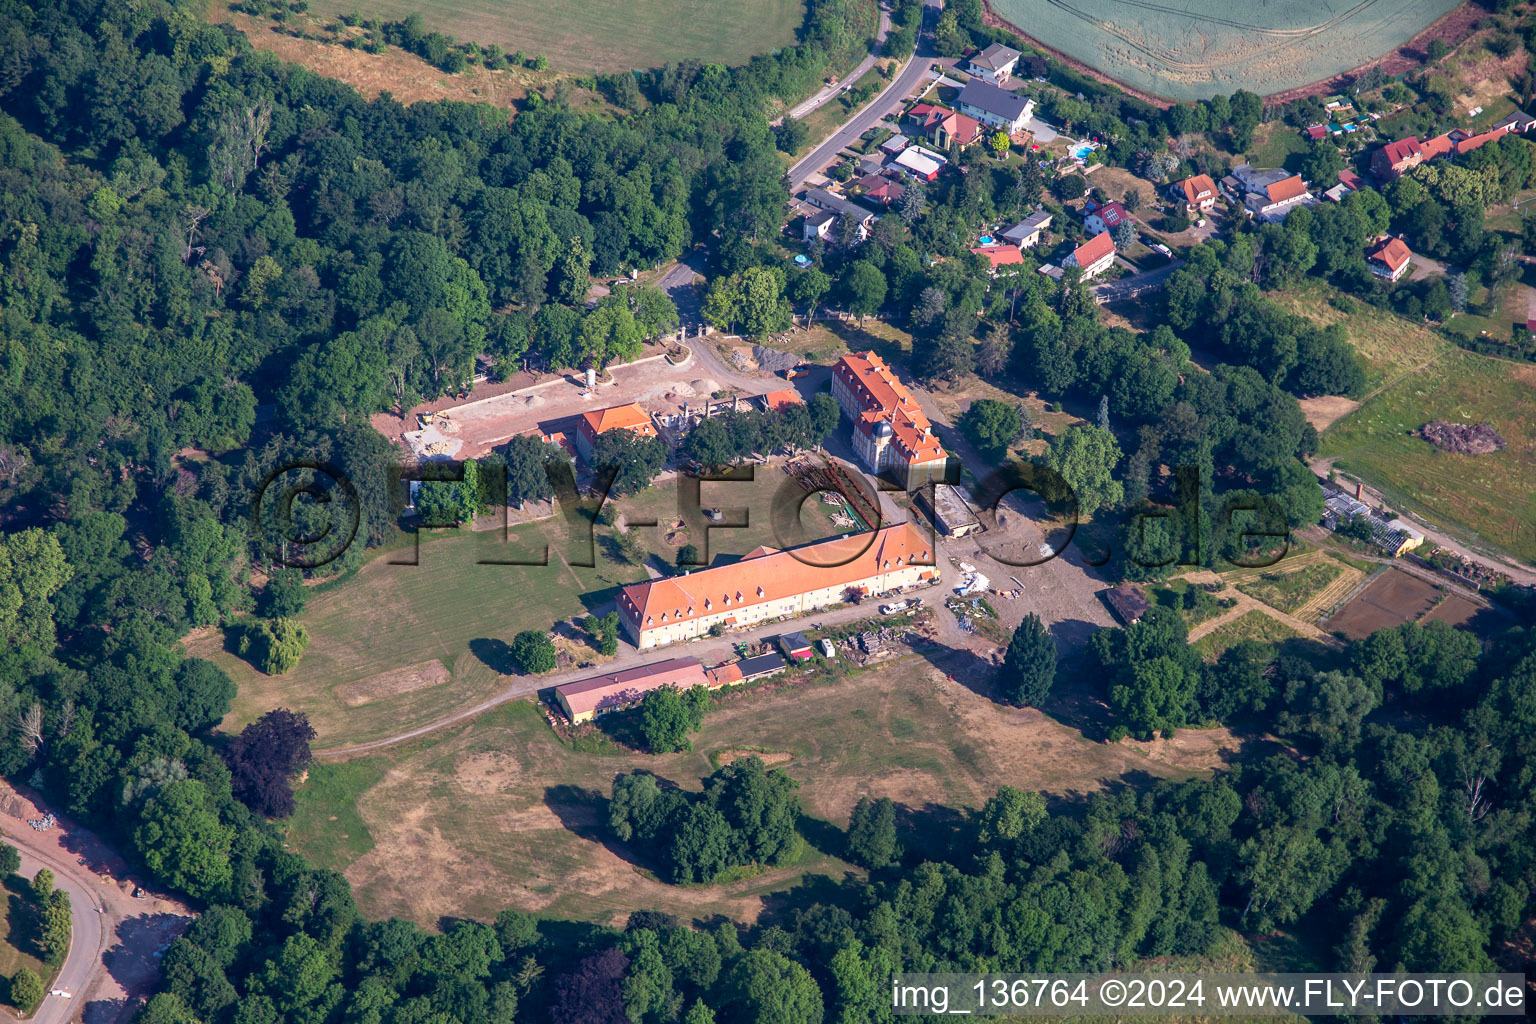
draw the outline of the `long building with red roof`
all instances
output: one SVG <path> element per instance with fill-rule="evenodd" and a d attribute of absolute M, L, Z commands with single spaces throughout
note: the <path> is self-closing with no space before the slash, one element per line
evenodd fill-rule
<path fill-rule="evenodd" d="M 833 368 L 832 393 L 845 413 L 854 421 L 853 444 L 861 459 L 875 473 L 890 471 L 909 491 L 927 482 L 944 478 L 948 458 L 921 406 L 883 360 L 872 351 L 844 356 Z"/>
<path fill-rule="evenodd" d="M 847 600 L 851 592 L 873 596 L 915 584 L 938 575 L 930 542 L 912 523 L 900 523 L 872 532 L 848 535 L 786 551 L 762 546 L 738 561 L 677 576 L 625 586 L 617 601 L 621 624 L 637 647 L 645 649 L 698 638 L 717 626 L 728 628 L 803 615 Z"/>

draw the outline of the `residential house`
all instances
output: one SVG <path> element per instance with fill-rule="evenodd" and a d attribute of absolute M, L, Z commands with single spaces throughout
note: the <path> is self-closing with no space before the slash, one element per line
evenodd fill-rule
<path fill-rule="evenodd" d="M 832 214 L 836 217 L 845 216 L 853 218 L 858 225 L 858 238 L 862 242 L 876 217 L 873 212 L 823 188 L 808 190 L 803 199 L 807 204 L 823 212 Z M 809 215 L 803 237 L 808 240 L 813 236 L 827 238 L 832 230 L 832 221 L 815 215 Z"/>
<path fill-rule="evenodd" d="M 1168 190 L 1170 196 L 1175 200 L 1184 202 L 1186 213 L 1191 216 L 1206 212 L 1213 208 L 1217 199 L 1216 185 L 1209 175 L 1198 174 L 1173 183 Z"/>
<path fill-rule="evenodd" d="M 1424 147 L 1415 136 L 1409 136 L 1403 139 L 1387 143 L 1372 153 L 1370 164 L 1371 172 L 1378 180 L 1385 181 L 1393 180 L 1422 163 L 1426 158 Z"/>
<path fill-rule="evenodd" d="M 1518 109 L 1494 125 L 1492 129 L 1523 134 L 1536 129 L 1536 118 Z"/>
<path fill-rule="evenodd" d="M 1266 221 L 1277 222 L 1284 219 L 1287 214 L 1298 205 L 1314 202 L 1313 196 L 1299 175 L 1292 175 L 1278 182 L 1265 186 L 1263 190 L 1250 193 L 1244 203 L 1252 214 Z"/>
<path fill-rule="evenodd" d="M 1230 177 L 1236 181 L 1236 198 L 1241 199 L 1244 194 L 1265 191 L 1268 187 L 1293 176 L 1283 169 L 1258 169 L 1247 163 L 1234 166 Z M 1223 178 L 1223 186 L 1227 185 L 1227 179 Z"/>
<path fill-rule="evenodd" d="M 1131 216 L 1119 202 L 1112 202 L 1099 206 L 1095 205 L 1085 216 L 1084 223 L 1087 233 L 1091 236 L 1107 231 L 1112 231 L 1121 224 L 1131 222 Z"/>
<path fill-rule="evenodd" d="M 624 405 L 586 412 L 578 419 L 575 441 L 583 456 L 591 460 L 596 440 L 598 436 L 611 430 L 624 429 L 643 437 L 653 437 L 659 434 L 648 413 L 635 402 Z"/>
<path fill-rule="evenodd" d="M 854 425 L 852 443 L 863 462 L 876 474 L 889 471 L 907 490 L 944 477 L 948 458 L 920 404 L 878 355 L 872 351 L 844 356 L 833 367 L 832 394 Z"/>
<path fill-rule="evenodd" d="M 882 175 L 868 175 L 858 181 L 855 187 L 864 198 L 887 206 L 899 200 L 905 192 L 905 187 L 901 183 Z"/>
<path fill-rule="evenodd" d="M 1020 131 L 1031 116 L 1034 108 L 1034 100 L 981 80 L 972 80 L 962 90 L 957 99 L 956 104 L 960 111 L 985 124 L 1001 128 L 1010 134 Z"/>
<path fill-rule="evenodd" d="M 1304 131 L 1305 136 L 1313 141 L 1320 141 L 1328 137 L 1328 131 L 1327 127 L 1321 124 L 1315 124 L 1307 127 Z"/>
<path fill-rule="evenodd" d="M 947 108 L 925 103 L 920 103 L 913 106 L 907 113 L 908 118 L 916 122 L 925 136 L 938 148 L 947 149 L 952 143 L 964 148 L 979 140 L 983 133 L 983 126 L 975 119 Z"/>
<path fill-rule="evenodd" d="M 894 134 L 881 143 L 879 149 L 889 156 L 894 156 L 900 152 L 908 145 L 909 141 L 905 135 L 899 134 Z"/>
<path fill-rule="evenodd" d="M 865 176 L 880 173 L 887 159 L 884 153 L 877 152 L 861 156 L 857 163 L 857 170 L 860 176 Z"/>
<path fill-rule="evenodd" d="M 1064 266 L 1081 268 L 1083 279 L 1091 279 L 1109 268 L 1113 263 L 1116 251 L 1113 239 L 1109 232 L 1103 232 L 1094 236 L 1074 250 L 1064 262 Z"/>
<path fill-rule="evenodd" d="M 807 215 L 802 227 L 802 240 L 807 242 L 818 238 L 824 241 L 830 241 L 833 226 L 837 219 L 837 215 L 830 211 L 817 211 Z"/>
<path fill-rule="evenodd" d="M 1373 274 L 1396 283 L 1409 269 L 1412 254 L 1410 248 L 1398 237 L 1385 237 L 1376 248 L 1368 253 L 1367 261 Z"/>
<path fill-rule="evenodd" d="M 994 85 L 1001 85 L 1011 78 L 1021 55 L 1018 51 L 998 43 L 993 43 L 977 54 L 971 57 L 968 63 L 968 68 L 971 74 Z"/>
<path fill-rule="evenodd" d="M 1005 241 L 1021 249 L 1031 248 L 1038 244 L 1042 233 L 1052 222 L 1052 215 L 1042 210 L 1031 215 L 1022 221 L 1002 232 L 1000 237 Z"/>
<path fill-rule="evenodd" d="M 924 182 L 933 182 L 948 161 L 916 146 L 908 146 L 891 161 L 891 166 L 898 168 L 905 173 Z"/>
<path fill-rule="evenodd" d="M 796 617 L 845 601 L 851 592 L 873 596 L 939 578 L 931 544 L 912 523 L 898 523 L 873 532 L 847 535 L 786 551 L 761 545 L 739 561 L 624 587 L 618 598 L 618 610 L 624 631 L 639 648 L 646 649 L 707 636 L 715 625 L 725 628 Z"/>
<path fill-rule="evenodd" d="M 651 691 L 669 686 L 685 690 L 695 685 L 703 685 L 712 689 L 720 685 L 709 678 L 697 658 L 688 657 L 669 660 L 562 684 L 555 688 L 555 697 L 571 723 L 581 723 L 606 713 L 636 705 Z"/>
<path fill-rule="evenodd" d="M 994 245 L 975 247 L 970 250 L 971 254 L 979 255 L 987 259 L 990 265 L 991 273 L 995 275 L 999 267 L 1007 265 L 1023 264 L 1023 255 L 1019 248 L 1008 244 L 994 244 Z"/>

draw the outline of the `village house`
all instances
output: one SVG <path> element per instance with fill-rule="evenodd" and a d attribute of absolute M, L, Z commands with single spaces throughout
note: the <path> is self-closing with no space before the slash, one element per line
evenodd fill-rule
<path fill-rule="evenodd" d="M 890 472 L 907 491 L 931 480 L 943 480 L 948 458 L 920 404 L 878 355 L 871 351 L 842 357 L 833 368 L 832 395 L 854 423 L 852 438 L 854 449 L 873 473 Z"/>
<path fill-rule="evenodd" d="M 1001 85 L 1011 78 L 1021 55 L 1018 51 L 998 43 L 993 43 L 977 54 L 971 57 L 968 63 L 968 70 L 975 76 L 994 85 Z"/>
<path fill-rule="evenodd" d="M 906 115 L 919 124 L 923 133 L 936 147 L 947 150 L 952 143 L 964 148 L 979 140 L 984 132 L 981 123 L 969 116 L 941 107 L 925 103 L 915 104 Z"/>
<path fill-rule="evenodd" d="M 1394 180 L 1413 168 L 1427 161 L 1448 155 L 1463 155 L 1512 132 L 1523 132 L 1527 116 L 1518 112 L 1485 132 L 1474 134 L 1458 128 L 1439 136 L 1420 142 L 1414 135 L 1386 144 L 1372 152 L 1370 166 L 1372 175 L 1382 182 Z"/>
<path fill-rule="evenodd" d="M 1085 214 L 1084 225 L 1087 233 L 1091 236 L 1107 231 L 1111 231 L 1123 223 L 1131 223 L 1131 216 L 1119 202 L 1109 202 L 1101 206 L 1095 205 Z"/>
<path fill-rule="evenodd" d="M 825 239 L 830 238 L 835 218 L 844 216 L 851 217 L 858 224 L 857 237 L 860 242 L 867 237 L 869 228 L 877 218 L 874 213 L 823 188 L 816 188 L 806 192 L 804 200 L 808 205 L 818 210 L 820 214 L 809 214 L 802 230 L 802 239 L 808 241 L 815 237 Z"/>
<path fill-rule="evenodd" d="M 905 191 L 905 187 L 899 182 L 880 174 L 872 174 L 862 178 L 854 185 L 857 192 L 867 199 L 887 206 L 899 200 Z"/>
<path fill-rule="evenodd" d="M 1021 249 L 1032 248 L 1039 243 L 1043 231 L 1051 225 L 1052 215 L 1044 211 L 1038 211 L 1001 233 L 1001 239 Z"/>
<path fill-rule="evenodd" d="M 628 430 L 642 437 L 655 437 L 658 433 L 649 414 L 636 403 L 585 412 L 577 422 L 575 442 L 582 455 L 590 462 L 597 437 L 607 431 L 619 429 Z"/>
<path fill-rule="evenodd" d="M 1395 282 L 1409 269 L 1412 254 L 1409 248 L 1400 238 L 1388 237 L 1377 240 L 1380 244 L 1367 255 L 1367 261 L 1373 274 Z"/>
<path fill-rule="evenodd" d="M 706 636 L 716 626 L 727 628 L 801 616 L 847 600 L 851 594 L 878 595 L 939 577 L 930 543 L 912 523 L 899 523 L 871 533 L 851 534 L 788 551 L 762 546 L 736 562 L 624 587 L 617 602 L 622 626 L 638 648 L 647 649 Z"/>
<path fill-rule="evenodd" d="M 1273 222 L 1281 221 L 1296 206 L 1313 202 L 1313 196 L 1299 175 L 1292 175 L 1251 193 L 1245 199 L 1245 205 L 1252 214 L 1263 220 Z"/>
<path fill-rule="evenodd" d="M 915 145 L 906 148 L 891 161 L 891 166 L 899 169 L 912 177 L 925 182 L 933 182 L 948 161 Z"/>
<path fill-rule="evenodd" d="M 1116 253 L 1113 238 L 1107 231 L 1094 236 L 1076 248 L 1064 261 L 1064 266 L 1081 268 L 1083 280 L 1092 279 L 1112 266 Z"/>
<path fill-rule="evenodd" d="M 799 392 L 792 388 L 787 388 L 768 392 L 758 397 L 765 412 L 781 412 L 794 405 L 804 405 L 803 400 Z"/>
<path fill-rule="evenodd" d="M 1213 208 L 1217 199 L 1216 185 L 1209 175 L 1198 174 L 1173 183 L 1168 190 L 1170 197 L 1185 204 L 1186 213 L 1192 216 L 1209 211 Z"/>
<path fill-rule="evenodd" d="M 1494 125 L 1492 130 L 1499 130 L 1524 134 L 1536 129 L 1536 118 L 1518 109 Z"/>
<path fill-rule="evenodd" d="M 969 250 L 972 254 L 984 257 L 989 262 L 991 274 L 995 275 L 999 267 L 1010 265 L 1023 264 L 1023 254 L 1016 246 L 1005 244 L 995 244 L 993 245 L 975 247 Z"/>
<path fill-rule="evenodd" d="M 1010 134 L 1020 131 L 1030 119 L 1034 108 L 1034 100 L 984 81 L 971 80 L 960 93 L 955 103 L 960 111 L 985 124 L 1000 128 Z"/>
<path fill-rule="evenodd" d="M 555 687 L 555 696 L 568 719 L 575 725 L 615 710 L 631 707 L 639 703 L 648 692 L 668 686 L 684 690 L 700 684 L 712 689 L 724 684 L 715 682 L 708 677 L 697 658 L 687 657 L 664 661 L 566 683 Z"/>

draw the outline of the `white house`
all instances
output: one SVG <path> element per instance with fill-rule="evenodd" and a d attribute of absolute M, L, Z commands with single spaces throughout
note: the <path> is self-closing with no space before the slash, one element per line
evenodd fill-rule
<path fill-rule="evenodd" d="M 1034 100 L 978 79 L 967 84 L 957 98 L 956 104 L 961 112 L 985 124 L 1001 128 L 1010 134 L 1017 132 L 1030 120 L 1034 107 Z"/>
<path fill-rule="evenodd" d="M 1018 51 L 998 43 L 993 43 L 984 50 L 972 57 L 968 63 L 969 72 L 978 78 L 995 85 L 1000 85 L 1011 78 L 1021 55 Z"/>
<path fill-rule="evenodd" d="M 1041 211 L 1032 214 L 1019 223 L 1002 232 L 1001 239 L 1021 249 L 1031 248 L 1038 244 L 1042 233 L 1052 223 L 1052 217 L 1048 212 Z"/>

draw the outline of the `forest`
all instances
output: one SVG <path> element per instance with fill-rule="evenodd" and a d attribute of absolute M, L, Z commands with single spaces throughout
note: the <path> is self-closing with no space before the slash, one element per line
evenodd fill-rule
<path fill-rule="evenodd" d="M 1477 968 L 1504 957 L 1530 911 L 1536 642 L 1516 630 L 1480 652 L 1439 636 L 1357 645 L 1329 666 L 1223 664 L 1244 699 L 1230 702 L 1153 627 L 1094 644 L 1113 699 L 1138 735 L 1216 719 L 1281 731 L 1294 748 L 1196 781 L 1058 800 L 1004 789 L 980 810 L 915 821 L 876 806 L 859 813 L 847 855 L 873 873 L 782 896 L 782 908 L 751 929 L 636 913 L 625 931 L 505 912 L 492 923 L 363 921 L 345 879 L 285 851 L 281 827 L 312 733 L 302 717 L 278 710 L 232 738 L 215 731 L 234 694 L 227 674 L 178 646 L 190 628 L 245 623 L 253 658 L 290 658 L 304 589 L 291 571 L 256 585 L 264 547 L 249 514 L 249 497 L 270 469 L 298 457 L 339 466 L 361 492 L 360 542 L 319 573 L 344 574 L 396 530 L 393 452 L 366 417 L 459 387 L 484 353 L 495 365 L 597 365 L 625 359 L 676 315 L 642 288 L 585 309 L 588 281 L 710 244 L 712 277 L 728 282 L 774 261 L 760 241 L 784 222 L 787 194 L 764 104 L 812 88 L 835 35 L 835 4 L 812 4 L 802 46 L 739 68 L 675 65 L 638 76 L 619 116 L 574 112 L 556 91 L 517 110 L 361 98 L 349 88 L 252 50 L 239 33 L 204 23 L 196 3 L 0 2 L 0 746 L 0 773 L 41 790 L 203 911 L 164 956 L 164 987 L 139 1016 L 152 1024 L 428 1024 L 885 1021 L 884 978 L 893 969 L 1092 969 L 1156 955 L 1206 956 L 1237 947 L 1239 934 L 1289 926 L 1332 939 L 1314 946 L 1317 967 Z M 967 253 L 976 224 L 1041 201 L 1040 175 L 994 168 L 976 155 L 967 174 L 903 202 L 862 247 L 819 252 L 813 269 L 776 277 L 762 316 L 829 300 L 911 325 L 923 376 L 1027 381 L 1049 396 L 1100 402 L 1101 418 L 1052 443 L 1052 467 L 1103 507 L 1131 511 L 1161 501 L 1195 522 L 1227 523 L 1221 504 L 1247 492 L 1276 496 L 1284 530 L 1316 521 L 1316 490 L 1299 459 L 1316 444 L 1295 395 L 1352 388 L 1357 368 L 1335 338 L 1279 317 L 1247 288 L 1286 240 L 1255 234 L 1210 253 L 1228 308 L 1173 288 L 1166 323 L 1147 333 L 1103 325 L 1082 283 L 1052 284 L 1028 268 L 993 279 Z M 655 864 L 679 884 L 778 859 L 828 835 L 804 821 L 786 777 L 746 761 L 687 798 L 631 780 L 615 788 L 615 828 L 666 839 Z M 829 412 L 818 406 L 776 419 L 745 416 L 700 441 L 700 461 L 729 461 L 765 436 L 809 437 Z M 522 497 L 541 497 L 543 449 L 521 443 L 497 455 Z M 1207 559 L 1243 543 L 1224 528 L 1197 531 Z M 1193 343 L 1217 349 L 1230 363 L 1187 373 Z M 444 491 L 445 507 L 487 500 L 477 492 Z M 623 452 L 637 467 L 636 488 L 653 452 Z"/>

